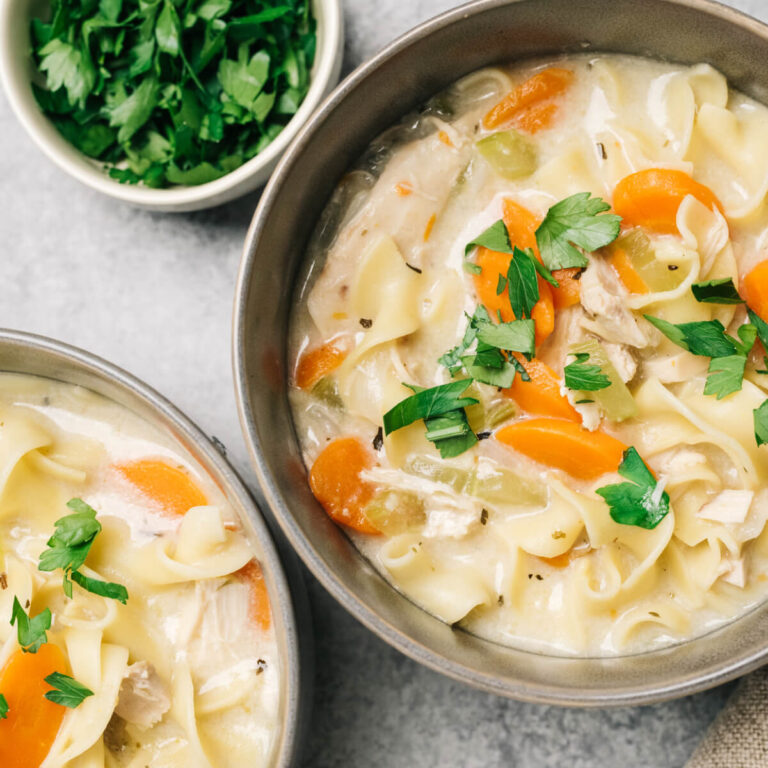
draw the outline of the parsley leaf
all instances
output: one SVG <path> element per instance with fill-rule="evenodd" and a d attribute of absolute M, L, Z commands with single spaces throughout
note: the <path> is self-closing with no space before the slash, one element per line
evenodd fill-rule
<path fill-rule="evenodd" d="M 610 205 L 600 198 L 592 198 L 589 192 L 575 194 L 553 205 L 536 231 L 536 239 L 543 262 L 550 271 L 573 267 L 586 267 L 589 261 L 574 245 L 590 252 L 610 244 L 619 235 L 621 218 L 617 215 L 604 213 L 610 209 Z"/>
<path fill-rule="evenodd" d="M 631 482 L 608 485 L 597 489 L 596 493 L 603 497 L 608 504 L 611 518 L 619 524 L 632 525 L 647 529 L 654 529 L 668 513 L 670 500 L 666 492 L 659 493 L 656 480 L 634 447 L 630 447 L 624 453 L 618 470 L 619 474 Z"/>
<path fill-rule="evenodd" d="M 470 428 L 465 411 L 461 409 L 425 420 L 427 430 L 426 435 L 427 439 L 433 442 L 440 452 L 442 458 L 452 458 L 461 454 L 470 449 L 479 440 Z"/>
<path fill-rule="evenodd" d="M 709 374 L 703 391 L 704 395 L 716 395 L 718 400 L 734 392 L 741 390 L 743 377 L 747 359 L 744 355 L 732 355 L 725 357 L 711 359 L 708 370 Z"/>
<path fill-rule="evenodd" d="M 490 250 L 505 253 L 512 253 L 512 246 L 507 228 L 503 220 L 501 218 L 495 222 L 483 232 L 465 246 L 465 256 L 468 256 L 471 251 L 476 247 L 484 247 Z"/>
<path fill-rule="evenodd" d="M 117 600 L 123 604 L 127 604 L 128 596 L 127 589 L 122 585 L 115 583 L 103 581 L 86 576 L 75 570 L 71 575 L 72 581 L 91 593 L 104 597 Z"/>
<path fill-rule="evenodd" d="M 756 442 L 758 446 L 768 443 L 768 400 L 765 400 L 758 408 L 754 409 L 753 414 L 754 427 Z"/>
<path fill-rule="evenodd" d="M 36 653 L 43 644 L 47 642 L 46 630 L 50 629 L 52 617 L 50 609 L 46 608 L 34 617 L 30 618 L 19 603 L 18 598 L 14 597 L 10 625 L 17 625 L 17 635 L 18 643 L 24 652 L 31 653 Z"/>
<path fill-rule="evenodd" d="M 409 385 L 405 385 L 414 390 L 414 394 L 406 398 L 384 414 L 383 419 L 384 432 L 388 434 L 421 419 L 427 420 L 478 402 L 474 397 L 459 397 L 472 382 L 468 380 L 460 380 L 426 389 L 422 389 Z"/>
<path fill-rule="evenodd" d="M 731 278 L 722 278 L 691 284 L 691 290 L 697 301 L 703 303 L 736 304 L 744 303 L 735 286 Z"/>
<path fill-rule="evenodd" d="M 537 272 L 534 264 L 536 260 L 531 249 L 521 250 L 515 246 L 509 265 L 507 275 L 507 281 L 508 293 L 512 310 L 516 318 L 522 319 L 529 317 L 540 296 Z"/>
<path fill-rule="evenodd" d="M 751 309 L 747 307 L 747 313 L 751 324 L 755 327 L 757 335 L 765 349 L 768 350 L 768 324 L 758 315 Z"/>
<path fill-rule="evenodd" d="M 484 306 L 480 305 L 476 309 L 472 317 L 467 316 L 469 322 L 461 343 L 442 355 L 437 361 L 448 368 L 449 372 L 453 375 L 462 369 L 462 355 L 470 348 L 476 337 L 478 325 L 483 322 L 491 323 L 490 317 Z"/>
<path fill-rule="evenodd" d="M 96 81 L 96 74 L 88 55 L 69 42 L 59 39 L 53 39 L 37 51 L 40 58 L 39 69 L 46 74 L 48 87 L 53 93 L 63 87 L 66 91 L 68 100 L 74 105 L 84 107 L 86 99 L 91 92 Z"/>
<path fill-rule="evenodd" d="M 564 367 L 564 377 L 566 387 L 573 390 L 582 391 L 596 391 L 611 386 L 611 380 L 602 370 L 600 366 L 595 364 L 586 364 L 590 357 L 588 353 L 575 353 L 575 360 Z"/>
<path fill-rule="evenodd" d="M 155 34 L 159 49 L 175 57 L 179 55 L 180 51 L 180 22 L 175 8 L 173 4 L 170 0 L 165 0 L 162 10 L 157 19 L 155 30 Z"/>
<path fill-rule="evenodd" d="M 476 381 L 505 389 L 511 387 L 515 377 L 516 371 L 515 365 L 509 361 L 501 351 L 487 344 L 479 343 L 476 354 L 462 357 L 462 363 L 469 376 Z"/>
<path fill-rule="evenodd" d="M 69 708 L 76 708 L 87 698 L 94 695 L 92 691 L 78 681 L 67 675 L 58 672 L 54 672 L 44 678 L 45 682 L 52 686 L 52 690 L 45 693 L 45 698 L 50 701 Z"/>
<path fill-rule="evenodd" d="M 649 315 L 643 315 L 646 319 L 673 342 L 684 349 L 696 355 L 711 357 L 726 357 L 732 355 L 738 351 L 734 340 L 725 333 L 725 328 L 718 319 L 677 324 L 673 324 L 665 320 Z"/>
<path fill-rule="evenodd" d="M 4 695 L 0 693 L 0 719 L 7 719 L 9 709 L 7 701 Z"/>
<path fill-rule="evenodd" d="M 531 319 L 524 319 L 503 323 L 495 324 L 490 322 L 481 324 L 477 331 L 477 337 L 479 341 L 502 350 L 520 352 L 524 354 L 532 355 L 535 350 L 535 322 Z"/>

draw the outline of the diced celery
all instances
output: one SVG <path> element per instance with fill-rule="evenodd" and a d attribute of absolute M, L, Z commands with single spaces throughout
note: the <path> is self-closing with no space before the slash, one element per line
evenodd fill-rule
<path fill-rule="evenodd" d="M 517 406 L 510 398 L 503 398 L 495 401 L 488 406 L 485 411 L 484 428 L 489 430 L 494 428 L 516 415 L 517 411 Z"/>
<path fill-rule="evenodd" d="M 546 490 L 542 485 L 525 479 L 515 473 L 500 466 L 492 467 L 485 465 L 480 470 L 473 472 L 470 485 L 466 492 L 486 502 L 491 506 L 510 505 L 520 506 L 539 505 L 545 503 L 547 497 Z"/>
<path fill-rule="evenodd" d="M 314 396 L 332 408 L 343 408 L 343 402 L 336 382 L 331 376 L 327 376 L 320 379 L 313 387 L 311 391 Z"/>
<path fill-rule="evenodd" d="M 678 286 L 685 274 L 685 269 L 669 269 L 675 266 L 658 259 L 650 238 L 640 228 L 635 228 L 620 236 L 614 243 L 612 248 L 623 250 L 632 266 L 652 292 L 661 292 L 671 290 Z"/>
<path fill-rule="evenodd" d="M 492 134 L 480 140 L 476 144 L 477 149 L 499 175 L 506 179 L 513 180 L 529 176 L 537 169 L 537 153 L 535 145 L 528 139 L 515 131 L 510 130 Z"/>
<path fill-rule="evenodd" d="M 387 536 L 394 536 L 421 527 L 426 521 L 426 517 L 423 503 L 417 494 L 411 492 L 395 490 L 387 490 L 377 493 L 364 509 L 364 514 L 367 520 L 378 530 Z"/>
<path fill-rule="evenodd" d="M 412 455 L 406 461 L 404 466 L 405 472 L 436 482 L 444 483 L 452 488 L 458 493 L 462 493 L 470 482 L 470 471 L 450 464 L 446 462 L 427 455 Z"/>
<path fill-rule="evenodd" d="M 595 401 L 601 408 L 608 419 L 612 421 L 622 421 L 635 416 L 637 412 L 637 407 L 633 397 L 626 385 L 622 380 L 601 344 L 596 339 L 588 339 L 584 342 L 571 346 L 570 351 L 571 355 L 582 353 L 590 355 L 587 363 L 600 366 L 602 372 L 609 378 L 611 385 L 606 388 L 585 393 L 585 397 Z"/>

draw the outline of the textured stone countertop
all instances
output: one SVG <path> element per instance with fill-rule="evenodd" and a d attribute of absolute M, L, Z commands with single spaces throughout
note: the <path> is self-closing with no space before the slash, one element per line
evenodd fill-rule
<path fill-rule="evenodd" d="M 27 138 L 0 91 L 0 232 L 2 236 L 0 325 L 48 335 L 89 350 L 131 371 L 167 396 L 204 429 L 224 441 L 235 465 L 251 480 L 236 414 L 230 370 L 230 323 L 233 292 L 243 238 L 259 195 L 255 194 L 213 211 L 184 215 L 150 214 L 122 205 L 85 188 L 50 163 Z M 585 711 L 517 703 L 471 689 L 417 665 L 377 639 L 344 611 L 307 575 L 315 622 L 317 675 L 313 724 L 308 739 L 305 765 L 312 768 L 524 768 L 681 767 L 729 693 L 729 686 L 662 705 L 597 711 Z M 449 0 L 345 0 L 346 73 L 411 26 L 456 4 Z M 729 0 L 729 4 L 768 20 L 767 0 Z"/>

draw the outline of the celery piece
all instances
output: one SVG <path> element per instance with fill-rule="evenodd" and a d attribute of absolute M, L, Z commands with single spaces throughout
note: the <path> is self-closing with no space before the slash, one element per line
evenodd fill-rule
<path fill-rule="evenodd" d="M 639 227 L 630 230 L 616 239 L 612 247 L 623 250 L 632 266 L 652 292 L 663 292 L 671 290 L 677 287 L 685 275 L 685 269 L 669 269 L 678 265 L 670 265 L 658 259 L 650 239 Z"/>
<path fill-rule="evenodd" d="M 312 388 L 312 394 L 327 405 L 333 408 L 339 409 L 343 408 L 343 402 L 338 389 L 336 381 L 330 375 L 320 379 Z"/>
<path fill-rule="evenodd" d="M 572 346 L 569 351 L 573 355 L 581 353 L 589 355 L 588 363 L 599 366 L 612 384 L 606 388 L 585 393 L 585 397 L 597 403 L 603 411 L 605 417 L 612 421 L 619 422 L 635 416 L 637 412 L 637 407 L 633 397 L 626 385 L 622 380 L 601 344 L 596 339 L 588 339 L 583 342 Z"/>
<path fill-rule="evenodd" d="M 495 428 L 517 414 L 517 406 L 510 398 L 504 398 L 495 401 L 488 406 L 485 411 L 484 428 L 490 430 Z"/>
<path fill-rule="evenodd" d="M 529 176 L 537 169 L 537 154 L 535 145 L 528 139 L 515 131 L 511 130 L 492 134 L 480 140 L 475 144 L 478 150 L 483 157 L 499 175 L 506 179 L 513 180 Z"/>
<path fill-rule="evenodd" d="M 446 484 L 458 493 L 462 493 L 470 482 L 470 471 L 452 465 L 446 462 L 427 455 L 416 455 L 408 457 L 404 466 L 406 472 L 432 481 Z"/>
<path fill-rule="evenodd" d="M 546 490 L 542 485 L 525 479 L 513 472 L 500 466 L 491 468 L 486 465 L 479 471 L 473 472 L 467 492 L 471 495 L 487 503 L 491 506 L 511 505 L 520 506 L 537 506 L 546 502 L 547 496 Z"/>
<path fill-rule="evenodd" d="M 371 525 L 387 536 L 394 536 L 420 527 L 427 521 L 423 502 L 416 493 L 397 490 L 386 490 L 377 493 L 364 509 L 364 515 Z"/>

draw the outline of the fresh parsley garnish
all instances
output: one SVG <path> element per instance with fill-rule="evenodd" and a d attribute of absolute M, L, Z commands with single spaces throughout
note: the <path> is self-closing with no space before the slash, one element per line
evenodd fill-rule
<path fill-rule="evenodd" d="M 36 653 L 42 645 L 47 642 L 46 630 L 50 629 L 52 618 L 50 609 L 46 608 L 34 617 L 29 617 L 16 597 L 14 597 L 10 624 L 17 626 L 17 641 L 23 652 Z"/>
<path fill-rule="evenodd" d="M 758 315 L 751 309 L 747 307 L 747 312 L 750 323 L 756 328 L 757 336 L 766 350 L 768 350 L 768 324 Z"/>
<path fill-rule="evenodd" d="M 537 244 L 544 264 L 550 271 L 574 267 L 586 267 L 589 263 L 587 259 L 575 246 L 588 252 L 592 252 L 613 242 L 619 234 L 621 217 L 617 215 L 604 213 L 610 209 L 610 205 L 600 198 L 592 198 L 589 192 L 575 194 L 553 205 L 536 231 Z"/>
<path fill-rule="evenodd" d="M 504 323 L 482 323 L 477 330 L 477 339 L 485 344 L 507 351 L 514 351 L 533 356 L 535 349 L 535 325 L 533 319 L 522 319 Z"/>
<path fill-rule="evenodd" d="M 462 363 L 469 376 L 476 381 L 505 389 L 511 387 L 515 377 L 516 368 L 500 350 L 492 346 L 479 342 L 475 354 L 462 357 Z"/>
<path fill-rule="evenodd" d="M 54 703 L 70 708 L 76 708 L 87 698 L 95 694 L 88 688 L 70 676 L 58 672 L 54 672 L 44 678 L 45 682 L 52 686 L 52 690 L 45 693 L 45 698 Z"/>
<path fill-rule="evenodd" d="M 58 520 L 54 524 L 56 530 L 47 543 L 48 549 L 41 553 L 38 567 L 40 571 L 48 572 L 60 569 L 64 571 L 63 588 L 66 595 L 72 598 L 72 581 L 94 594 L 119 600 L 124 605 L 128 598 L 127 590 L 121 585 L 102 581 L 85 576 L 79 572 L 79 568 L 84 564 L 96 536 L 102 530 L 102 526 L 96 519 L 96 511 L 80 498 L 72 498 L 66 505 L 74 512 Z"/>
<path fill-rule="evenodd" d="M 698 302 L 705 303 L 730 304 L 737 304 L 744 303 L 735 286 L 731 278 L 721 278 L 695 283 L 691 285 L 691 291 Z"/>
<path fill-rule="evenodd" d="M 629 447 L 624 453 L 618 472 L 630 482 L 609 485 L 597 489 L 596 493 L 603 497 L 608 504 L 611 518 L 619 524 L 632 525 L 647 529 L 654 529 L 669 512 L 670 499 L 666 492 L 659 492 L 657 481 L 634 447 Z"/>
<path fill-rule="evenodd" d="M 83 153 L 106 164 L 112 177 L 124 183 L 142 183 L 152 187 L 201 184 L 222 177 L 264 150 L 278 135 L 296 111 L 307 93 L 316 45 L 315 21 L 308 0 L 267 4 L 253 0 L 208 0 L 180 5 L 169 0 L 110 0 L 74 4 L 61 0 L 52 0 L 48 22 L 33 18 L 31 32 L 33 59 L 45 79 L 46 88 L 32 87 L 40 107 L 63 136 Z"/>
<path fill-rule="evenodd" d="M 477 442 L 477 438 L 470 428 L 464 408 L 477 403 L 477 399 L 470 397 L 461 397 L 470 384 L 472 380 L 461 380 L 426 389 L 406 384 L 414 393 L 390 409 L 383 417 L 384 433 L 388 434 L 419 420 L 424 420 L 427 431 L 427 438 L 435 444 L 443 458 L 457 456 L 470 448 Z"/>
<path fill-rule="evenodd" d="M 753 410 L 754 429 L 756 441 L 758 446 L 768 443 L 768 399 L 757 408 Z"/>
<path fill-rule="evenodd" d="M 507 228 L 502 219 L 499 219 L 465 246 L 465 258 L 476 247 L 484 247 L 490 250 L 505 253 L 512 253 L 512 248 Z"/>
<path fill-rule="evenodd" d="M 575 360 L 564 367 L 564 378 L 566 387 L 572 390 L 581 391 L 594 391 L 604 389 L 611 386 L 611 380 L 602 370 L 599 365 L 586 363 L 591 355 L 587 353 L 574 353 Z"/>
<path fill-rule="evenodd" d="M 9 710 L 8 704 L 6 699 L 4 695 L 0 693 L 0 719 L 7 719 Z"/>

